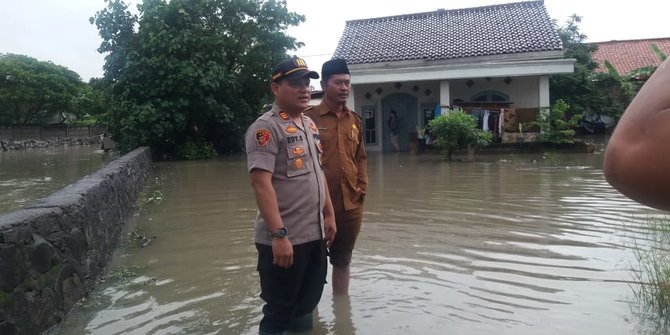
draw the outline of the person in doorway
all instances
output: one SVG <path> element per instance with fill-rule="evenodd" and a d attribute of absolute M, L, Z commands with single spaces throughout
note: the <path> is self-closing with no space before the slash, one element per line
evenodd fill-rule
<path fill-rule="evenodd" d="M 399 147 L 399 135 L 398 122 L 398 118 L 397 114 L 395 110 L 391 110 L 390 115 L 387 121 L 387 124 L 390 131 L 390 142 L 393 147 L 394 151 L 398 152 L 400 150 Z"/>
<path fill-rule="evenodd" d="M 272 74 L 271 89 L 275 99 L 271 110 L 259 117 L 248 129 L 245 136 L 248 169 L 258 208 L 255 224 L 255 243 L 258 253 L 257 269 L 260 277 L 261 297 L 265 302 L 259 328 L 259 334 L 282 334 L 285 330 L 302 331 L 313 328 L 312 313 L 321 298 L 327 274 L 327 248 L 333 240 L 336 232 L 335 217 L 320 159 L 321 153 L 318 129 L 311 119 L 301 114 L 310 101 L 310 78 L 319 79 L 318 73 L 308 70 L 304 60 L 295 57 L 279 63 Z"/>
<path fill-rule="evenodd" d="M 368 183 L 367 168 L 367 157 L 362 136 L 362 118 L 346 106 L 351 87 L 351 79 L 346 61 L 342 59 L 334 59 L 323 63 L 321 85 L 325 95 L 319 105 L 307 109 L 305 113 L 312 118 L 319 128 L 321 143 L 324 151 L 323 164 L 336 219 L 337 233 L 334 241 L 330 248 L 330 261 L 333 266 L 332 277 L 333 294 L 338 295 L 348 293 L 350 278 L 350 266 L 353 250 L 362 225 L 363 205 Z"/>
<path fill-rule="evenodd" d="M 641 89 L 622 116 L 610 139 L 606 149 L 604 161 L 604 175 L 608 182 L 615 188 L 628 197 L 643 204 L 659 209 L 670 211 L 670 157 L 670 93 L 670 58 L 662 63 Z"/>

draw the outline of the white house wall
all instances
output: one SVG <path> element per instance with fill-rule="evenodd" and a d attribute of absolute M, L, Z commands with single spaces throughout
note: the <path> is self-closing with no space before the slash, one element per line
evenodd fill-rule
<path fill-rule="evenodd" d="M 429 105 L 433 107 L 440 102 L 440 85 L 439 81 L 427 81 L 423 82 L 404 82 L 400 83 L 400 87 L 396 87 L 396 83 L 387 83 L 358 85 L 352 83 L 354 90 L 354 108 L 364 119 L 363 110 L 363 106 L 375 106 L 377 111 L 376 122 L 376 127 L 378 136 L 376 145 L 366 145 L 367 151 L 382 151 L 382 146 L 381 140 L 382 136 L 382 131 L 385 131 L 385 120 L 381 117 L 382 105 L 382 100 L 389 95 L 397 93 L 403 93 L 417 97 L 417 103 L 416 110 L 418 120 L 423 120 L 422 115 L 423 111 L 420 107 Z"/>
<path fill-rule="evenodd" d="M 417 98 L 416 117 L 419 126 L 423 126 L 423 108 L 427 106 L 434 106 L 441 103 L 440 92 L 444 87 L 448 87 L 452 105 L 455 98 L 469 103 L 475 95 L 483 91 L 499 91 L 507 95 L 512 103 L 511 107 L 520 108 L 535 108 L 540 107 L 541 97 L 548 96 L 549 85 L 541 85 L 544 81 L 548 81 L 546 76 L 526 76 L 524 77 L 511 77 L 509 84 L 505 83 L 505 77 L 477 78 L 471 78 L 449 80 L 447 85 L 438 80 L 401 82 L 394 82 L 359 84 L 353 82 L 353 93 L 349 101 L 349 106 L 353 106 L 355 111 L 365 118 L 363 111 L 363 106 L 374 106 L 376 110 L 377 143 L 366 147 L 368 151 L 383 151 L 382 140 L 383 136 L 382 132 L 386 130 L 385 121 L 382 116 L 382 100 L 389 95 L 397 93 L 404 93 Z M 466 84 L 471 80 L 471 85 Z M 539 92 L 543 89 L 547 92 Z"/>
<path fill-rule="evenodd" d="M 475 95 L 483 91 L 499 91 L 509 96 L 509 100 L 513 103 L 512 107 L 523 108 L 539 107 L 539 77 L 508 77 L 512 81 L 508 84 L 505 83 L 505 77 L 497 77 L 487 79 L 483 78 L 450 80 L 451 105 L 453 105 L 453 101 L 457 99 L 466 102 L 470 102 Z M 468 86 L 468 82 L 473 85 Z"/>

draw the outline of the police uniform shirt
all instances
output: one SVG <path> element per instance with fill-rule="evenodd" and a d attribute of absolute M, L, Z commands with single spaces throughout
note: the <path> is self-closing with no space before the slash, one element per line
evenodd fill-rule
<path fill-rule="evenodd" d="M 261 169 L 272 173 L 272 183 L 275 190 L 280 214 L 283 224 L 289 231 L 288 237 L 294 245 L 305 243 L 323 238 L 323 210 L 325 206 L 325 179 L 320 162 L 321 152 L 318 129 L 312 120 L 308 117 L 301 115 L 303 125 L 296 124 L 288 114 L 279 110 L 277 105 L 273 105 L 272 109 L 261 116 L 248 128 L 245 137 L 248 170 Z M 255 242 L 271 246 L 272 236 L 258 210 L 255 225 Z"/>
<path fill-rule="evenodd" d="M 323 150 L 323 159 L 322 164 L 324 168 L 333 206 L 335 211 L 350 210 L 360 207 L 363 203 L 368 184 L 367 167 L 367 158 L 364 143 L 362 139 L 362 123 L 360 117 L 345 106 L 344 112 L 340 118 L 330 110 L 323 100 L 319 105 L 310 108 L 304 112 L 316 123 L 320 133 L 320 138 Z"/>

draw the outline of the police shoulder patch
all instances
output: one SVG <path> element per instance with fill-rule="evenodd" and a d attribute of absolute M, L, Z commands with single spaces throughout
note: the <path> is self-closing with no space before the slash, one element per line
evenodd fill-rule
<path fill-rule="evenodd" d="M 257 129 L 256 132 L 256 142 L 259 147 L 263 147 L 267 145 L 270 141 L 271 135 L 270 137 L 271 133 L 269 130 L 265 129 Z"/>

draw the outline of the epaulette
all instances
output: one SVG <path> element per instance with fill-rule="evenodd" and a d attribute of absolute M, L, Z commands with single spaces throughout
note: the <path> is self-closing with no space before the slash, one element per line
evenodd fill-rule
<path fill-rule="evenodd" d="M 270 120 L 272 116 L 274 113 L 271 111 L 267 111 L 269 112 L 266 112 L 257 119 L 261 120 L 266 121 Z"/>

